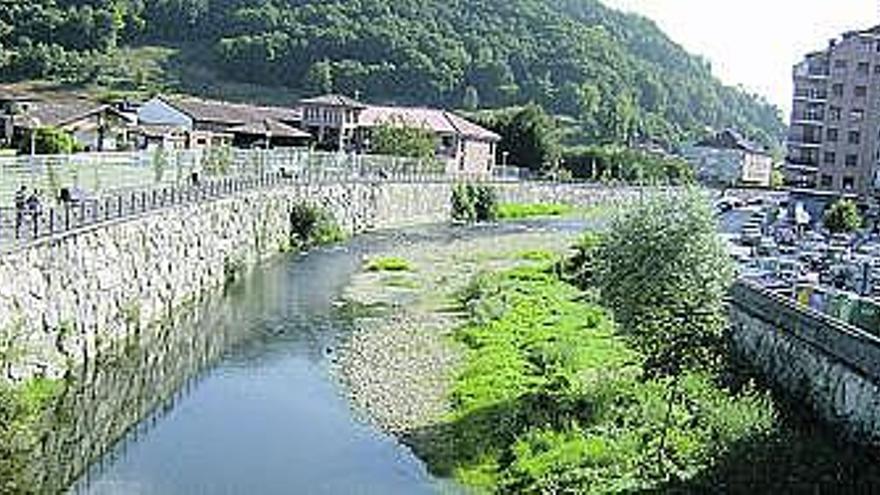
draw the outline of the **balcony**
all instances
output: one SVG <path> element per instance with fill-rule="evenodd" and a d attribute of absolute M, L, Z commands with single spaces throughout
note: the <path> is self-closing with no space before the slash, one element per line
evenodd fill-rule
<path fill-rule="evenodd" d="M 822 143 L 822 139 L 816 136 L 789 135 L 787 139 L 787 144 L 794 147 L 807 148 L 816 148 L 821 147 Z"/>
<path fill-rule="evenodd" d="M 826 90 L 808 89 L 800 89 L 795 91 L 794 99 L 799 101 L 816 102 L 824 102 L 828 100 L 828 93 Z"/>
<path fill-rule="evenodd" d="M 818 125 L 823 125 L 825 118 L 825 112 L 817 112 L 797 112 L 792 115 L 792 124 L 802 124 L 806 123 Z"/>
<path fill-rule="evenodd" d="M 802 157 L 787 157 L 785 166 L 787 170 L 810 174 L 818 172 L 819 163 L 818 162 L 818 158 Z"/>

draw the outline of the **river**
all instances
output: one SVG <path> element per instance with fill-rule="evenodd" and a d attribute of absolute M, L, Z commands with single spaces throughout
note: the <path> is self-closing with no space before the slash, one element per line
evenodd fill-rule
<path fill-rule="evenodd" d="M 108 359 L 84 372 L 59 408 L 74 416 L 55 428 L 46 443 L 52 461 L 46 460 L 48 483 L 78 474 L 69 494 L 194 494 L 447 493 L 459 491 L 449 482 L 432 477 L 419 459 L 393 438 L 379 431 L 352 408 L 331 371 L 336 349 L 351 327 L 348 319 L 337 310 L 337 299 L 366 256 L 380 248 L 407 243 L 449 242 L 459 236 L 508 234 L 536 229 L 582 229 L 581 221 L 554 221 L 459 229 L 443 227 L 367 235 L 337 247 L 317 250 L 303 256 L 281 256 L 263 265 L 221 297 L 202 302 L 168 328 L 124 350 L 117 360 Z"/>

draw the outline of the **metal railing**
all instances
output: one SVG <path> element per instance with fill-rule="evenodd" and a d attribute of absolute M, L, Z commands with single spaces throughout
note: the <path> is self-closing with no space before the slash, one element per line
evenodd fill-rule
<path fill-rule="evenodd" d="M 197 150 L 146 150 L 133 152 L 83 153 L 66 155 L 0 156 L 0 206 L 11 206 L 16 192 L 22 185 L 30 190 L 42 191 L 44 195 L 54 196 L 63 188 L 81 190 L 94 197 L 130 189 L 160 188 L 165 186 L 186 184 L 193 175 L 222 177 L 255 176 L 283 170 L 330 169 L 361 173 L 380 171 L 387 173 L 443 173 L 445 164 L 440 161 L 388 156 L 322 152 L 301 148 L 262 150 L 247 150 L 228 148 L 208 148 Z"/>
<path fill-rule="evenodd" d="M 218 199 L 249 191 L 285 186 L 304 185 L 321 185 L 358 182 L 369 183 L 387 182 L 408 183 L 475 181 L 507 182 L 525 180 L 532 177 L 521 170 L 511 168 L 501 169 L 497 173 L 469 175 L 464 174 L 448 175 L 440 170 L 430 171 L 414 168 L 383 169 L 360 164 L 360 167 L 309 167 L 290 170 L 282 167 L 278 170 L 227 176 L 211 176 L 203 178 L 198 174 L 190 175 L 186 182 L 162 183 L 147 187 L 119 189 L 94 197 L 73 198 L 67 201 L 29 201 L 21 207 L 0 207 L 0 251 L 21 246 L 69 232 L 99 224 L 130 218 L 172 206 L 202 202 Z"/>

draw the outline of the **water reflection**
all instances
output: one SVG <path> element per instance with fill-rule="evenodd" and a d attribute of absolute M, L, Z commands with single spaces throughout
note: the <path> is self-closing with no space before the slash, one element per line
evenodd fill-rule
<path fill-rule="evenodd" d="M 155 330 L 145 331 L 114 354 L 76 372 L 52 412 L 42 442 L 40 492 L 62 492 L 72 484 L 71 492 L 88 494 L 293 493 L 431 493 L 452 491 L 451 487 L 431 478 L 419 460 L 393 439 L 377 432 L 353 415 L 352 410 L 327 372 L 338 342 L 349 329 L 347 321 L 334 313 L 333 302 L 367 253 L 383 246 L 431 242 L 446 243 L 463 236 L 498 235 L 535 229 L 582 230 L 584 223 L 531 223 L 472 229 L 436 228 L 367 236 L 342 247 L 317 252 L 302 258 L 279 259 L 258 270 L 224 296 L 198 302 Z"/>

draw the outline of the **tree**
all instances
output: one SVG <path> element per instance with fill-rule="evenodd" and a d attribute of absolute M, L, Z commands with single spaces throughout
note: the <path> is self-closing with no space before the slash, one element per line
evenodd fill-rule
<path fill-rule="evenodd" d="M 306 86 L 310 91 L 324 94 L 332 92 L 334 87 L 333 70 L 332 64 L 326 60 L 315 63 L 310 67 L 305 77 L 305 82 Z"/>
<path fill-rule="evenodd" d="M 465 109 L 472 111 L 478 109 L 480 103 L 478 90 L 472 86 L 468 86 L 465 90 L 465 94 L 463 100 L 463 105 Z"/>
<path fill-rule="evenodd" d="M 651 196 L 625 209 L 614 218 L 598 249 L 598 266 L 594 275 L 602 298 L 614 312 L 615 319 L 644 356 L 644 372 L 649 377 L 666 381 L 668 391 L 666 418 L 658 449 L 658 465 L 665 474 L 666 440 L 674 404 L 680 399 L 678 391 L 681 378 L 685 373 L 695 371 L 718 371 L 725 354 L 723 333 L 727 322 L 724 300 L 732 280 L 733 270 L 729 255 L 717 234 L 717 225 L 707 197 L 694 189 L 683 193 Z"/>
<path fill-rule="evenodd" d="M 839 200 L 827 209 L 823 221 L 824 225 L 831 233 L 845 233 L 854 232 L 863 226 L 863 220 L 855 203 L 850 200 Z"/>
<path fill-rule="evenodd" d="M 20 153 L 29 154 L 31 151 L 31 143 L 33 139 L 34 150 L 36 154 L 68 154 L 79 151 L 80 147 L 73 136 L 63 130 L 53 127 L 39 127 L 30 131 L 28 136 L 20 141 L 19 146 Z"/>
<path fill-rule="evenodd" d="M 723 243 L 717 235 L 717 225 L 707 198 L 696 190 L 666 195 L 656 194 L 625 209 L 614 218 L 600 248 L 601 265 L 598 271 L 598 282 L 603 298 L 615 312 L 616 319 L 648 358 L 650 375 L 673 376 L 685 369 L 712 368 L 722 354 L 722 333 L 726 320 L 723 301 L 732 280 L 732 265 Z"/>
<path fill-rule="evenodd" d="M 545 112 L 541 106 L 530 104 L 523 108 L 505 112 L 499 112 L 480 119 L 483 124 L 500 134 L 502 138 L 499 144 L 499 151 L 509 153 L 508 164 L 519 166 L 535 170 L 547 170 L 554 169 L 558 164 L 561 154 L 558 132 L 554 119 Z"/>
<path fill-rule="evenodd" d="M 401 118 L 393 118 L 381 123 L 373 128 L 371 136 L 371 152 L 378 154 L 407 157 L 426 160 L 434 158 L 436 150 L 436 141 L 433 132 L 423 127 L 415 127 L 410 125 Z"/>

